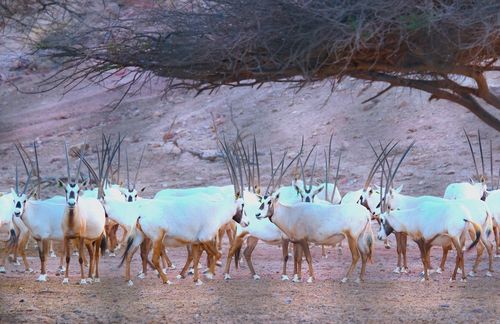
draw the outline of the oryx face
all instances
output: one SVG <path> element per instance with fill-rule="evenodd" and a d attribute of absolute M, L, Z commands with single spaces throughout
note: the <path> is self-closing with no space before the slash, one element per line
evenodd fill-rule
<path fill-rule="evenodd" d="M 249 222 L 248 218 L 244 209 L 244 202 L 243 198 L 237 198 L 235 201 L 235 209 L 236 211 L 232 218 L 235 222 L 239 223 L 242 227 L 247 227 L 249 223 Z"/>
<path fill-rule="evenodd" d="M 13 200 L 14 208 L 13 212 L 16 217 L 20 217 L 23 213 L 26 202 L 27 201 L 27 197 L 24 193 L 20 195 L 13 189 L 11 189 Z"/>
<path fill-rule="evenodd" d="M 66 201 L 69 208 L 74 208 L 76 205 L 81 192 L 81 189 L 86 186 L 87 182 L 88 181 L 84 181 L 81 185 L 81 186 L 77 183 L 70 183 L 64 184 L 60 179 L 59 181 L 60 185 L 64 187 L 65 191 Z"/>
<path fill-rule="evenodd" d="M 138 197 L 138 192 L 135 188 L 131 189 L 127 188 L 129 189 L 120 189 L 121 193 L 124 195 L 126 203 L 127 202 L 132 202 L 137 201 Z M 147 188 L 144 187 L 139 191 L 142 192 Z"/>
<path fill-rule="evenodd" d="M 362 193 L 358 202 L 369 210 L 372 214 L 372 216 L 379 214 L 379 212 L 380 194 L 378 190 L 374 190 L 373 188 L 369 187 L 366 189 L 364 189 Z"/>
<path fill-rule="evenodd" d="M 279 193 L 275 195 L 272 195 L 259 197 L 259 202 L 261 203 L 258 211 L 255 215 L 257 219 L 271 218 L 273 216 L 274 212 L 274 206 L 275 202 L 279 199 Z"/>
<path fill-rule="evenodd" d="M 378 231 L 377 238 L 380 240 L 384 240 L 388 237 L 387 236 L 391 234 L 394 230 L 387 220 L 387 213 L 383 213 L 379 216 L 380 224 L 380 230 Z"/>
<path fill-rule="evenodd" d="M 302 202 L 313 203 L 316 195 L 321 192 L 324 188 L 324 184 L 316 188 L 312 187 L 308 188 L 302 188 L 296 183 L 298 182 L 294 182 L 293 185 L 299 196 L 300 194 L 301 200 Z"/>

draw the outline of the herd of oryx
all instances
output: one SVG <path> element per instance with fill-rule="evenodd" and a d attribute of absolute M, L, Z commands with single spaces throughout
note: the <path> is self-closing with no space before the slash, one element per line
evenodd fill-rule
<path fill-rule="evenodd" d="M 375 156 L 363 188 L 341 196 L 337 182 L 341 159 L 341 151 L 336 166 L 332 168 L 332 137 L 320 158 L 324 157 L 324 180 L 314 181 L 318 155 L 314 145 L 306 155 L 303 138 L 298 154 L 290 156 L 286 152 L 277 158 L 269 151 L 270 173 L 265 184 L 261 186 L 261 169 L 259 160 L 264 156 L 259 150 L 255 139 L 246 142 L 240 138 L 230 141 L 218 137 L 218 144 L 232 185 L 160 190 L 152 199 L 138 197 L 141 191 L 136 186 L 144 149 L 132 180 L 130 176 L 129 156 L 125 153 L 126 183 L 119 181 L 123 138 L 103 135 L 100 143 L 95 146 L 96 158 L 87 157 L 88 144 L 71 149 L 64 143 L 67 175 L 56 180 L 66 193 L 42 200 L 40 192 L 46 181 L 40 175 L 36 143 L 28 150 L 19 143 L 15 145 L 26 173 L 26 180 L 21 182 L 16 162 L 15 187 L 0 197 L 0 227 L 6 247 L 0 260 L 0 273 L 6 273 L 5 264 L 9 252 L 22 257 L 26 271 L 32 272 L 24 250 L 31 236 L 37 243 L 41 265 L 38 281 L 47 281 L 46 263 L 53 244 L 63 244 L 59 270 L 63 275 L 63 284 L 69 283 L 71 255 L 78 255 L 80 270 L 80 285 L 99 281 L 99 259 L 107 248 L 113 254 L 118 245 L 117 230 L 121 228 L 126 246 L 121 263 L 125 265 L 125 281 L 132 286 L 131 261 L 138 249 L 143 263 L 139 277 L 144 277 L 149 267 L 154 267 L 164 284 L 170 283 L 165 270 L 175 268 L 169 260 L 166 248 L 186 246 L 188 252 L 185 264 L 177 278 L 184 278 L 190 270 L 196 285 L 201 284 L 198 265 L 203 251 L 207 254 L 207 278 L 214 278 L 216 265 L 221 265 L 221 240 L 227 234 L 229 246 L 223 274 L 225 281 L 230 279 L 230 267 L 233 259 L 237 268 L 242 251 L 254 280 L 260 279 L 252 263 L 252 254 L 259 240 L 268 244 L 281 246 L 283 265 L 281 279 L 288 280 L 287 269 L 290 242 L 293 247 L 293 282 L 302 281 L 302 262 L 305 257 L 308 265 L 308 283 L 315 280 L 310 245 L 334 246 L 346 240 L 353 260 L 341 282 L 348 281 L 361 258 L 360 282 L 364 279 L 367 262 L 371 260 L 374 247 L 373 219 L 380 225 L 377 235 L 378 240 L 386 240 L 391 233 L 395 233 L 397 245 L 397 265 L 394 272 L 403 273 L 408 271 L 406 249 L 408 236 L 418 245 L 423 265 L 423 280 L 429 280 L 431 246 L 441 246 L 443 253 L 441 263 L 435 272 L 443 272 L 449 250 L 456 249 L 456 258 L 451 281 L 461 272 L 461 280 L 465 280 L 464 252 L 476 247 L 477 257 L 468 276 L 475 276 L 485 248 L 489 258 L 486 276 L 492 276 L 494 252 L 499 257 L 500 190 L 494 180 L 492 146 L 490 141 L 490 161 L 491 177 L 487 182 L 481 137 L 478 131 L 478 140 L 482 169 L 480 174 L 470 137 L 466 135 L 475 166 L 475 180 L 449 184 L 443 197 L 405 195 L 393 185 L 397 172 L 415 143 L 400 150 L 398 141 L 375 145 L 369 144 Z M 281 185 L 289 169 L 294 171 L 292 185 Z M 76 157 L 75 168 L 71 165 L 69 154 Z M 490 240 L 495 237 L 495 248 Z M 373 183 L 376 175 L 380 182 Z M 331 170 L 337 170 L 332 178 Z M 84 267 L 88 262 L 88 274 Z"/>

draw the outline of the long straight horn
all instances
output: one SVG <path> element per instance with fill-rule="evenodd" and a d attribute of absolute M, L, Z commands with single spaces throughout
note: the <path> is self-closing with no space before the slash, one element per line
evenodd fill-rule
<path fill-rule="evenodd" d="M 314 176 L 314 174 L 316 163 L 317 157 L 317 153 L 316 151 L 314 159 L 313 164 L 312 170 L 309 183 L 309 191 L 313 190 L 312 189 Z"/>
<path fill-rule="evenodd" d="M 21 159 L 22 162 L 24 167 L 27 174 L 29 173 L 29 168 L 28 170 L 27 164 L 25 160 L 24 156 L 22 152 L 25 152 L 23 148 L 22 149 L 22 144 L 19 142 L 15 144 L 16 150 L 17 150 L 19 155 L 20 155 Z"/>
<path fill-rule="evenodd" d="M 333 203 L 335 195 L 335 194 L 337 187 L 338 179 L 340 167 L 341 158 L 342 154 L 342 151 L 339 152 L 339 157 L 337 165 L 336 173 L 335 177 L 334 186 L 330 201 L 331 202 Z"/>
<path fill-rule="evenodd" d="M 36 175 L 38 179 L 37 183 L 37 187 L 36 194 L 37 199 L 40 199 L 41 191 L 41 179 L 39 167 L 39 162 L 38 158 L 36 141 L 34 141 L 33 144 L 35 156 Z"/>
<path fill-rule="evenodd" d="M 274 167 L 272 149 L 270 149 L 270 155 L 271 173 L 271 178 L 265 191 L 265 195 L 268 195 L 269 191 L 269 189 L 272 183 L 273 183 L 275 171 L 274 172 Z"/>
<path fill-rule="evenodd" d="M 71 179 L 70 168 L 68 152 L 67 143 L 65 139 L 64 143 L 65 153 L 67 165 L 67 169 L 68 183 L 71 183 Z"/>
<path fill-rule="evenodd" d="M 18 167 L 18 163 L 16 160 L 15 171 L 15 186 L 16 194 L 19 194 L 19 178 Z"/>
<path fill-rule="evenodd" d="M 324 187 L 325 195 L 325 200 L 328 200 L 328 185 L 329 167 L 329 158 L 327 154 L 326 150 L 324 150 L 325 168 L 325 189 Z"/>
<path fill-rule="evenodd" d="M 403 161 L 412 148 L 415 144 L 417 142 L 413 141 L 408 147 L 404 153 L 401 157 L 398 163 L 395 168 L 393 173 L 390 173 L 390 178 L 389 185 L 392 185 L 394 179 L 397 172 Z"/>
<path fill-rule="evenodd" d="M 26 182 L 24 186 L 22 194 L 25 194 L 29 185 L 31 179 L 32 173 L 31 169 L 29 173 L 28 172 L 28 177 Z"/>
<path fill-rule="evenodd" d="M 494 186 L 494 182 L 493 165 L 493 154 L 492 145 L 492 141 L 490 138 L 490 164 L 491 184 L 492 188 L 491 186 L 492 190 Z"/>
<path fill-rule="evenodd" d="M 120 174 L 121 158 L 121 147 L 118 148 L 118 153 L 117 170 L 117 176 L 116 180 L 118 185 L 120 184 Z M 118 133 L 118 137 L 120 138 L 120 133 Z"/>
<path fill-rule="evenodd" d="M 382 152 L 378 155 L 376 160 L 372 166 L 369 172 L 368 176 L 366 180 L 363 188 L 366 190 L 370 184 L 376 172 L 382 163 L 384 163 L 385 159 L 398 144 L 398 141 L 389 148 L 390 145 L 392 144 L 393 140 L 392 140 L 388 142 L 388 143 L 382 150 Z"/>
<path fill-rule="evenodd" d="M 257 147 L 256 140 L 256 139 L 254 135 L 254 140 L 253 144 L 254 148 L 255 161 L 257 174 L 257 185 L 260 191 L 261 186 L 260 177 L 260 168 L 259 164 Z"/>
<path fill-rule="evenodd" d="M 479 173 L 478 169 L 474 152 L 470 139 L 467 133 L 464 128 L 464 132 L 466 136 L 471 153 L 474 164 L 474 166 L 476 171 L 476 175 L 479 179 Z"/>
<path fill-rule="evenodd" d="M 484 158 L 483 154 L 482 143 L 480 132 L 478 128 L 478 137 L 480 152 L 481 161 L 482 169 L 482 174 L 484 177 L 486 173 L 485 170 Z"/>
<path fill-rule="evenodd" d="M 137 181 L 139 173 L 139 172 L 143 158 L 146 147 L 146 145 L 145 145 L 142 151 L 140 159 L 138 165 L 134 180 L 133 185 L 135 189 Z"/>
<path fill-rule="evenodd" d="M 81 168 L 82 163 L 82 159 L 80 158 L 77 169 L 76 178 L 76 179 L 74 180 L 79 181 Z M 81 156 L 85 157 L 86 140 L 85 138 L 83 145 L 83 146 L 80 147 L 79 151 L 84 151 L 81 154 Z"/>
<path fill-rule="evenodd" d="M 284 169 L 282 166 L 282 170 L 279 178 L 277 182 L 279 187 L 281 184 L 281 182 L 284 175 L 290 167 L 301 155 L 303 151 L 304 143 L 304 139 L 302 136 L 301 146 L 299 151 L 290 161 Z M 287 152 L 286 151 L 284 156 L 285 157 Z M 284 160 L 283 158 L 283 162 L 284 164 Z"/>
<path fill-rule="evenodd" d="M 126 157 L 126 166 L 127 174 L 126 172 L 127 176 L 127 189 L 130 190 L 131 190 L 130 184 L 129 167 L 128 155 L 128 151 L 127 150 L 125 151 Z"/>

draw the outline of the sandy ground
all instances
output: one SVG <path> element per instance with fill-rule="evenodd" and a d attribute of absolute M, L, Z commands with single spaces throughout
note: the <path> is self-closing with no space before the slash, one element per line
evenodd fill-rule
<path fill-rule="evenodd" d="M 449 279 L 455 255 L 450 254 L 445 273 L 431 275 L 432 282 L 421 283 L 418 274 L 422 267 L 416 245 L 410 242 L 409 255 L 410 274 L 400 275 L 392 273 L 395 263 L 395 249 L 386 250 L 381 242 L 377 242 L 373 264 L 368 266 L 366 281 L 360 284 L 352 282 L 340 283 L 350 260 L 350 255 L 346 247 L 341 256 L 336 249 L 328 248 L 328 259 L 322 259 L 320 247 L 312 249 L 317 280 L 313 283 L 298 283 L 280 282 L 280 249 L 260 243 L 253 254 L 254 266 L 261 277 L 260 281 L 253 281 L 244 260 L 239 270 L 232 269 L 232 281 L 222 280 L 222 269 L 218 269 L 215 280 L 204 279 L 204 286 L 195 286 L 191 276 L 183 280 L 176 280 L 175 276 L 179 270 L 170 270 L 168 274 L 174 285 L 162 285 L 161 280 L 150 271 L 144 280 L 134 278 L 134 287 L 128 287 L 123 278 L 123 268 L 118 268 L 119 259 L 106 256 L 101 263 L 102 282 L 86 286 L 77 285 L 79 278 L 76 257 L 72 259 L 72 268 L 69 287 L 61 285 L 62 278 L 53 275 L 58 263 L 53 257 L 49 263 L 49 281 L 45 283 L 34 282 L 38 274 L 26 274 L 15 272 L 23 267 L 10 265 L 8 274 L 0 275 L 0 322 L 66 322 L 70 321 L 87 322 L 156 322 L 160 321 L 203 322 L 381 322 L 417 321 L 422 322 L 498 322 L 500 296 L 499 267 L 497 261 L 494 278 L 485 277 L 486 263 L 481 264 L 478 277 L 471 278 L 465 283 L 458 282 L 450 283 Z M 168 252 L 178 269 L 183 263 L 185 256 L 184 249 L 174 249 Z M 476 250 L 472 250 L 466 256 L 466 271 L 470 269 Z M 435 247 L 432 262 L 437 265 L 441 252 Z M 137 256 L 131 268 L 135 274 L 140 269 L 139 260 Z M 39 270 L 38 258 L 30 257 L 32 268 Z"/>
<path fill-rule="evenodd" d="M 25 91 L 33 91 L 54 69 L 53 65 L 39 59 L 19 58 L 22 51 L 7 38 L 0 38 L 0 192 L 5 192 L 14 186 L 14 168 L 17 155 L 12 143 L 18 139 L 26 146 L 36 139 L 39 148 L 41 172 L 44 177 L 65 177 L 64 138 L 71 145 L 81 144 L 85 139 L 93 146 L 100 141 L 101 132 L 127 134 L 125 142 L 134 167 L 143 146 L 146 150 L 138 186 L 148 186 L 143 196 L 150 197 L 164 187 L 183 187 L 230 183 L 222 161 L 214 152 L 216 144 L 211 115 L 215 116 L 217 127 L 231 137 L 235 128 L 230 115 L 245 137 L 255 134 L 260 147 L 264 178 L 268 178 L 269 147 L 275 152 L 288 150 L 290 156 L 297 152 L 301 136 L 305 137 L 307 147 L 318 142 L 320 154 L 327 144 L 330 133 L 334 134 L 334 150 L 344 150 L 339 183 L 342 193 L 360 188 L 373 160 L 367 141 L 398 139 L 405 145 L 416 139 L 416 145 L 402 167 L 395 184 L 404 184 L 404 193 L 413 195 L 424 194 L 442 195 L 447 183 L 467 180 L 474 172 L 463 130 L 473 133 L 480 129 L 485 139 L 492 139 L 496 174 L 500 165 L 500 135 L 463 108 L 444 101 L 428 103 L 426 94 L 395 89 L 366 104 L 361 103 L 385 86 L 378 84 L 367 90 L 362 84 L 347 79 L 332 94 L 329 83 L 311 85 L 298 92 L 281 84 L 266 85 L 259 89 L 222 89 L 213 95 L 173 92 L 163 98 L 161 81 L 153 83 L 136 96 L 125 99 L 121 106 L 113 110 L 109 104 L 121 97 L 121 91 L 85 84 L 63 96 L 64 89 L 31 95 L 18 92 L 13 85 Z M 347 250 L 340 258 L 330 249 L 330 259 L 321 260 L 319 248 L 314 251 L 315 266 L 318 271 L 318 281 L 312 284 L 295 284 L 279 281 L 280 252 L 276 247 L 260 246 L 255 250 L 255 265 L 262 277 L 261 281 L 253 282 L 245 266 L 239 271 L 233 271 L 233 281 L 223 282 L 220 270 L 215 280 L 197 288 L 190 280 L 178 281 L 172 286 L 162 286 L 157 278 L 151 276 L 130 288 L 124 284 L 123 269 L 117 269 L 118 259 L 103 258 L 102 283 L 84 287 L 76 286 L 76 271 L 69 286 L 61 286 L 61 279 L 52 275 L 48 284 L 35 283 L 36 276 L 10 272 L 0 276 L 0 322 L 28 321 L 49 322 L 85 321 L 114 322 L 132 321 L 233 322 L 249 321 L 297 322 L 308 321 L 391 322 L 415 320 L 421 322 L 498 322 L 499 278 L 497 273 L 491 278 L 472 278 L 465 284 L 448 282 L 450 262 L 446 274 L 433 276 L 434 282 L 421 284 L 415 273 L 400 276 L 392 273 L 396 260 L 395 249 L 386 250 L 378 242 L 374 263 L 368 269 L 366 284 L 338 283 L 350 261 Z M 411 270 L 421 269 L 418 250 L 411 244 Z M 171 255 L 179 267 L 183 261 L 185 250 L 172 250 Z M 500 77 L 490 76 L 491 90 L 500 94 Z M 62 188 L 52 187 L 42 192 L 43 197 L 62 193 Z M 33 269 L 39 270 L 39 263 L 32 248 L 30 254 Z M 163 140 L 175 117 L 173 137 Z M 56 261 L 52 259 L 48 269 L 55 269 Z M 468 270 L 474 253 L 468 253 Z"/>

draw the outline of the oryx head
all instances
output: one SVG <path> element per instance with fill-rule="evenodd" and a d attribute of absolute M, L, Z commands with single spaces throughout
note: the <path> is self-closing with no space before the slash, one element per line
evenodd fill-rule
<path fill-rule="evenodd" d="M 14 208 L 13 211 L 14 216 L 19 217 L 23 214 L 25 205 L 27 201 L 28 198 L 26 193 L 31 177 L 31 172 L 28 172 L 28 178 L 24 186 L 23 191 L 19 191 L 19 182 L 18 167 L 16 162 L 16 186 L 15 191 L 12 187 L 11 190 Z"/>
<path fill-rule="evenodd" d="M 84 180 L 79 183 L 80 177 L 80 173 L 82 161 L 84 158 L 84 152 L 77 152 L 80 157 L 77 169 L 76 175 L 74 179 L 71 176 L 70 169 L 70 165 L 68 152 L 66 140 L 64 144 L 65 149 L 65 153 L 67 165 L 67 180 L 66 184 L 63 180 L 59 179 L 58 180 L 59 185 L 63 187 L 65 191 L 65 195 L 67 204 L 70 209 L 75 208 L 78 202 L 79 197 L 83 188 L 87 186 L 88 180 Z M 82 147 L 79 151 L 85 148 L 85 142 Z"/>
<path fill-rule="evenodd" d="M 301 197 L 301 201 L 304 202 L 312 203 L 317 194 L 321 192 L 324 188 L 324 184 L 317 187 L 313 186 L 313 181 L 317 155 L 315 154 L 313 165 L 308 185 L 307 186 L 304 173 L 304 169 L 310 157 L 316 146 L 317 145 L 313 145 L 313 146 L 306 158 L 304 164 L 299 157 L 298 164 L 300 165 L 302 180 L 294 179 L 292 184 L 297 193 Z"/>
<path fill-rule="evenodd" d="M 271 220 L 274 213 L 276 203 L 279 201 L 279 195 L 280 197 L 279 191 L 278 191 L 274 193 L 266 196 L 259 196 L 259 202 L 260 204 L 259 209 L 256 214 L 255 217 L 260 220 L 261 219 L 268 218 Z"/>
<path fill-rule="evenodd" d="M 464 128 L 464 132 L 469 146 L 475 169 L 476 173 L 470 180 L 471 184 L 475 187 L 479 194 L 481 200 L 485 200 L 487 195 L 487 181 L 483 150 L 481 135 L 479 130 L 477 131 L 480 156 L 481 161 L 482 173 L 480 173 L 477 165 L 475 155 L 470 138 Z M 493 157 L 492 142 L 490 139 L 490 161 L 491 181 L 493 187 Z"/>
<path fill-rule="evenodd" d="M 387 212 L 385 213 L 380 214 L 379 219 L 378 217 L 380 224 L 380 229 L 377 234 L 377 238 L 380 240 L 385 240 L 394 230 L 387 219 L 388 214 Z"/>
<path fill-rule="evenodd" d="M 124 196 L 126 201 L 129 202 L 133 202 L 137 200 L 138 198 L 138 192 L 142 192 L 147 188 L 145 187 L 144 187 L 138 191 L 136 188 L 137 180 L 142 161 L 144 154 L 144 153 L 146 146 L 145 146 L 142 151 L 141 155 L 136 172 L 133 183 L 130 182 L 129 166 L 128 157 L 128 153 L 126 150 L 126 160 L 127 182 L 127 189 L 121 188 L 120 191 Z"/>

